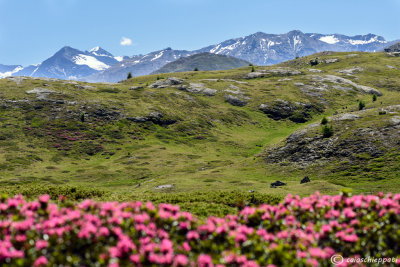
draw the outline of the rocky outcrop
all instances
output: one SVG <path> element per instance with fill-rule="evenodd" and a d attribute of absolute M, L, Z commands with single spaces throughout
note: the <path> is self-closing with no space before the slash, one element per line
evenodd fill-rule
<path fill-rule="evenodd" d="M 123 116 L 121 112 L 113 110 L 109 110 L 104 108 L 100 108 L 91 112 L 90 111 L 90 116 L 102 119 L 103 120 L 118 120 L 122 118 Z"/>
<path fill-rule="evenodd" d="M 325 62 L 327 64 L 335 63 L 339 61 L 337 58 L 332 58 L 334 59 L 326 59 Z"/>
<path fill-rule="evenodd" d="M 167 79 L 163 80 L 159 80 L 153 83 L 148 87 L 151 88 L 163 88 L 170 87 L 175 85 L 179 85 L 183 83 L 183 80 L 175 77 L 168 77 Z"/>
<path fill-rule="evenodd" d="M 298 75 L 302 74 L 302 72 L 294 69 L 286 68 L 278 68 L 274 69 L 262 70 L 256 72 L 252 72 L 247 74 L 247 79 L 261 78 L 267 76 L 272 75 L 283 76 L 287 76 Z"/>
<path fill-rule="evenodd" d="M 208 88 L 202 83 L 190 83 L 189 86 L 185 85 L 178 86 L 177 88 L 180 90 L 192 93 L 201 94 L 208 96 L 214 96 L 217 92 L 217 90 Z"/>
<path fill-rule="evenodd" d="M 297 102 L 293 103 L 285 100 L 278 99 L 269 103 L 261 104 L 259 107 L 260 110 L 266 114 L 271 118 L 275 120 L 280 120 L 288 118 L 292 121 L 300 123 L 306 122 L 307 120 L 311 118 L 313 113 L 319 113 L 323 111 L 323 107 L 315 105 L 311 103 L 301 103 Z"/>
<path fill-rule="evenodd" d="M 34 88 L 34 89 L 26 91 L 27 94 L 36 94 L 36 98 L 39 100 L 47 100 L 50 95 L 56 93 L 56 91 L 44 88 Z"/>
<path fill-rule="evenodd" d="M 125 119 L 138 123 L 142 123 L 150 121 L 151 122 L 158 125 L 164 126 L 173 124 L 177 122 L 177 120 L 172 118 L 168 118 L 161 113 L 159 112 L 150 112 L 148 116 L 126 117 L 128 118 Z"/>
<path fill-rule="evenodd" d="M 312 133 L 312 129 L 317 125 L 295 132 L 288 137 L 285 144 L 281 146 L 272 148 L 266 151 L 265 156 L 266 162 L 271 163 L 289 162 L 297 164 L 301 166 L 306 166 L 320 160 L 325 161 L 333 161 L 331 159 L 352 161 L 357 160 L 359 154 L 367 155 L 372 158 L 380 157 L 387 151 L 396 148 L 400 146 L 400 118 L 392 117 L 383 127 L 368 127 L 355 129 L 355 128 L 346 127 L 346 122 L 351 124 L 354 122 L 337 121 L 333 124 L 334 134 L 331 138 L 323 138 L 321 134 Z M 354 118 L 347 118 L 348 116 L 343 117 L 347 119 L 356 119 Z"/>
<path fill-rule="evenodd" d="M 339 73 L 341 73 L 350 75 L 364 71 L 364 69 L 360 67 L 355 67 L 353 68 L 347 69 L 336 71 Z"/>
<path fill-rule="evenodd" d="M 320 73 L 324 71 L 317 69 L 316 69 L 309 69 L 309 72 L 316 73 Z"/>
<path fill-rule="evenodd" d="M 272 188 L 275 188 L 279 186 L 283 186 L 288 185 L 286 183 L 279 181 L 277 181 L 270 184 L 271 189 Z"/>
<path fill-rule="evenodd" d="M 138 90 L 143 89 L 143 86 L 134 86 L 129 88 L 131 90 Z"/>
<path fill-rule="evenodd" d="M 224 96 L 226 102 L 230 103 L 231 105 L 236 106 L 242 107 L 246 105 L 247 105 L 247 99 L 245 99 L 241 96 L 237 95 L 236 96 L 228 94 Z"/>
<path fill-rule="evenodd" d="M 84 85 L 78 84 L 74 86 L 78 89 L 87 89 L 85 90 L 91 89 L 95 89 L 95 87 L 94 86 Z"/>
<path fill-rule="evenodd" d="M 313 75 L 313 80 L 319 82 L 330 82 L 336 84 L 344 84 L 349 85 L 353 87 L 362 92 L 370 94 L 375 94 L 378 96 L 382 96 L 382 93 L 376 89 L 366 86 L 357 84 L 350 80 L 338 76 L 332 75 L 327 75 L 323 76 Z"/>

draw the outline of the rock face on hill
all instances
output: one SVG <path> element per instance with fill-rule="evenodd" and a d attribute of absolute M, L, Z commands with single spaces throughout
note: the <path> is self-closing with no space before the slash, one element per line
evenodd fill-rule
<path fill-rule="evenodd" d="M 313 113 L 319 113 L 323 111 L 323 108 L 324 107 L 309 103 L 293 103 L 285 100 L 277 99 L 277 100 L 260 105 L 259 109 L 266 114 L 271 118 L 275 120 L 280 120 L 288 118 L 292 121 L 300 123 L 306 122 L 307 120 L 311 118 Z"/>
<path fill-rule="evenodd" d="M 384 122 L 382 126 L 378 127 L 371 126 L 359 128 L 349 128 L 354 124 L 354 120 L 360 119 L 358 115 L 354 116 L 342 116 L 331 119 L 336 122 L 333 124 L 334 134 L 331 138 L 324 138 L 319 130 L 320 126 L 317 124 L 312 125 L 305 129 L 296 132 L 292 134 L 286 139 L 286 143 L 282 146 L 269 149 L 265 154 L 265 158 L 266 162 L 271 163 L 292 162 L 304 166 L 314 163 L 319 160 L 347 160 L 351 162 L 358 159 L 362 155 L 366 155 L 371 158 L 376 158 L 381 156 L 389 150 L 400 147 L 400 120 L 397 121 L 395 116 Z"/>
<path fill-rule="evenodd" d="M 168 77 L 168 78 L 164 80 L 160 80 L 155 82 L 148 87 L 150 88 L 164 88 L 176 85 L 182 84 L 183 82 L 183 80 L 175 77 Z"/>

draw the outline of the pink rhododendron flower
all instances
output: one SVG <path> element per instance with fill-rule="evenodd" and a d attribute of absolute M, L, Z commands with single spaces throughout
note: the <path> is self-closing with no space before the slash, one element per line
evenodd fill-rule
<path fill-rule="evenodd" d="M 180 254 L 176 256 L 173 261 L 173 265 L 174 267 L 183 266 L 187 266 L 188 264 L 188 259 L 186 255 L 184 255 Z"/>
<path fill-rule="evenodd" d="M 46 203 L 50 200 L 50 196 L 48 195 L 43 195 L 39 196 L 39 201 L 42 203 Z"/>
<path fill-rule="evenodd" d="M 206 254 L 200 254 L 198 258 L 197 263 L 199 267 L 212 267 L 214 266 L 212 260 L 211 256 Z"/>
<path fill-rule="evenodd" d="M 39 267 L 46 266 L 48 263 L 48 261 L 46 257 L 42 256 L 40 256 L 40 257 L 36 259 L 33 266 L 35 267 Z"/>
<path fill-rule="evenodd" d="M 38 240 L 35 245 L 36 249 L 40 250 L 48 247 L 48 242 L 45 240 Z"/>

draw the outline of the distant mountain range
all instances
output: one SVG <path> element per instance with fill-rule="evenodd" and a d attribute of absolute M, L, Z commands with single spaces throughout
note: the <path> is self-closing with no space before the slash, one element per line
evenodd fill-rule
<path fill-rule="evenodd" d="M 66 46 L 65 46 L 52 56 L 41 63 L 36 65 L 31 65 L 26 67 L 18 66 L 4 66 L 6 70 L 8 68 L 5 73 L 0 70 L 0 76 L 21 76 L 44 77 L 73 80 L 78 80 L 98 72 L 109 68 L 125 58 L 121 57 L 115 57 L 110 53 L 99 47 L 97 47 L 85 52 Z"/>
<path fill-rule="evenodd" d="M 128 73 L 132 72 L 133 76 L 146 75 L 155 72 L 166 65 L 181 58 L 205 52 L 213 54 L 230 56 L 250 62 L 257 65 L 268 65 L 275 64 L 292 59 L 297 56 L 304 56 L 323 51 L 361 51 L 368 52 L 381 51 L 397 42 L 395 41 L 389 42 L 380 36 L 372 34 L 352 36 L 347 36 L 339 34 L 331 34 L 305 33 L 296 30 L 283 34 L 269 34 L 260 32 L 244 37 L 232 39 L 194 51 L 176 50 L 169 48 L 144 55 L 137 55 L 130 57 L 116 57 L 98 46 L 85 52 L 66 46 L 60 50 L 51 57 L 39 64 L 25 67 L 17 65 L 9 66 L 0 64 L 0 78 L 10 76 L 27 76 L 79 80 L 94 82 L 115 82 L 125 79 Z M 213 60 L 208 62 L 213 65 Z"/>
<path fill-rule="evenodd" d="M 297 56 L 306 56 L 315 53 L 325 51 L 360 51 L 369 52 L 380 51 L 392 43 L 387 41 L 383 37 L 372 34 L 352 36 L 353 37 L 337 34 L 328 35 L 313 33 L 303 33 L 297 30 L 282 34 L 268 34 L 260 32 L 245 37 L 228 40 L 221 43 L 198 50 L 201 52 L 207 52 L 232 56 L 249 61 L 258 65 L 269 65 L 278 63 L 295 58 Z"/>
<path fill-rule="evenodd" d="M 151 74 L 166 73 L 183 72 L 188 71 L 192 71 L 197 68 L 199 71 L 203 71 L 226 70 L 247 66 L 251 63 L 244 60 L 229 56 L 223 55 L 213 54 L 207 52 L 203 53 L 200 53 L 178 59 L 178 60 L 168 63 L 158 70 Z"/>
<path fill-rule="evenodd" d="M 186 57 L 192 55 L 193 53 L 188 51 L 182 50 L 172 50 L 171 47 L 163 50 L 152 52 L 148 54 L 144 55 L 139 55 L 133 56 L 122 61 L 114 65 L 107 70 L 101 71 L 95 74 L 85 78 L 84 80 L 90 82 L 117 82 L 126 79 L 128 73 L 131 72 L 135 76 L 147 75 L 159 69 L 168 63 L 172 62 L 182 57 Z"/>

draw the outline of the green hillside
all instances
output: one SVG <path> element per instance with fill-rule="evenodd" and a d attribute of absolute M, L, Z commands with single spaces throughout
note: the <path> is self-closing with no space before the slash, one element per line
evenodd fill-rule
<path fill-rule="evenodd" d="M 190 56 L 181 58 L 175 61 L 169 63 L 164 66 L 158 70 L 154 72 L 154 74 L 161 73 L 166 73 L 183 72 L 192 71 L 197 68 L 199 70 L 203 71 L 226 70 L 238 68 L 247 66 L 251 63 L 244 60 L 229 56 L 207 53 L 201 53 Z"/>
<path fill-rule="evenodd" d="M 356 192 L 400 191 L 400 105 L 400 59 L 383 53 L 322 53 L 269 67 L 244 67 L 232 70 L 187 72 L 172 74 L 176 78 L 168 79 L 168 74 L 137 77 L 117 84 L 91 84 L 60 80 L 13 77 L 0 80 L 0 179 L 1 191 L 17 193 L 41 192 L 47 188 L 66 187 L 107 199 L 162 199 L 172 202 L 193 202 L 192 208 L 196 209 L 206 202 L 218 210 L 220 191 L 242 191 L 241 200 L 248 200 L 248 191 L 253 189 L 260 198 L 267 196 L 282 197 L 289 193 L 308 195 L 318 190 L 323 193 L 332 194 L 349 187 Z M 333 136 L 323 138 L 320 122 L 323 117 L 328 117 L 328 127 L 332 126 Z M 271 189 L 270 184 L 277 180 L 284 182 L 286 186 Z M 311 183 L 300 184 L 300 180 L 308 174 Z M 203 194 L 215 194 L 219 197 L 209 198 Z M 359 111 L 360 100 L 366 105 Z M 310 67 L 310 59 L 317 64 Z"/>

